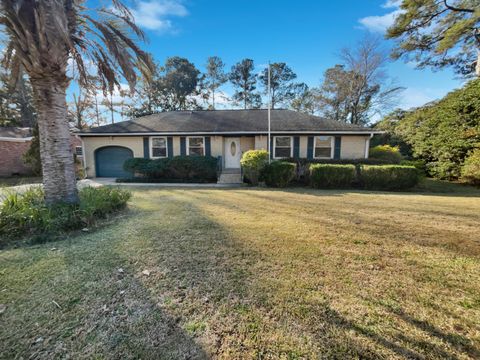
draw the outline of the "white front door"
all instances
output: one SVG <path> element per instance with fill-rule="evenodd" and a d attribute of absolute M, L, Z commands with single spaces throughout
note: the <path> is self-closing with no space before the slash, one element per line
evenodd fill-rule
<path fill-rule="evenodd" d="M 241 151 L 240 146 L 240 138 L 225 138 L 224 143 L 225 149 L 224 147 L 225 161 L 225 168 L 240 168 Z"/>

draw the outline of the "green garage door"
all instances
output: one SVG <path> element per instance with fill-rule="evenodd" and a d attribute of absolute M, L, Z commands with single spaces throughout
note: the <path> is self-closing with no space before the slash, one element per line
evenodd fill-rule
<path fill-rule="evenodd" d="M 123 165 L 126 160 L 133 157 L 133 152 L 129 149 L 124 147 L 116 146 L 109 146 L 98 149 L 95 153 L 96 175 L 98 177 L 113 177 L 117 178 L 124 177 L 130 177 L 131 173 L 128 172 L 123 169 Z"/>

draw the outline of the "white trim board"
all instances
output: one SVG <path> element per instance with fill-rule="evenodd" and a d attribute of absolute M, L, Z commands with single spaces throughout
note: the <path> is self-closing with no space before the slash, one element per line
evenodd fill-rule
<path fill-rule="evenodd" d="M 77 135 L 81 137 L 108 136 L 190 136 L 221 135 L 267 135 L 267 132 L 249 131 L 238 131 L 234 132 L 160 132 L 138 133 L 133 132 L 129 133 L 77 133 Z M 359 135 L 370 136 L 376 134 L 383 134 L 385 131 L 272 131 L 271 134 L 300 135 L 323 135 L 332 134 L 348 136 L 349 135 Z"/>

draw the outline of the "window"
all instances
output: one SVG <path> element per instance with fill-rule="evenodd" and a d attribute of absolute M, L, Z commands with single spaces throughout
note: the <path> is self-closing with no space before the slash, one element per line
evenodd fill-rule
<path fill-rule="evenodd" d="M 81 156 L 83 155 L 83 151 L 82 146 L 75 146 L 75 152 L 76 156 Z"/>
<path fill-rule="evenodd" d="M 285 158 L 292 157 L 292 138 L 290 137 L 275 137 L 274 140 L 274 158 Z"/>
<path fill-rule="evenodd" d="M 156 158 L 167 157 L 167 139 L 164 137 L 160 137 L 156 138 L 151 138 L 151 156 L 152 158 Z"/>
<path fill-rule="evenodd" d="M 188 140 L 188 155 L 195 155 L 202 156 L 205 154 L 204 147 L 204 138 L 202 137 L 190 137 L 186 140 Z"/>
<path fill-rule="evenodd" d="M 332 145 L 333 141 L 333 137 L 331 136 L 316 136 L 315 138 L 314 151 L 314 158 L 327 158 L 329 159 L 333 157 L 333 152 L 332 154 L 333 147 Z"/>

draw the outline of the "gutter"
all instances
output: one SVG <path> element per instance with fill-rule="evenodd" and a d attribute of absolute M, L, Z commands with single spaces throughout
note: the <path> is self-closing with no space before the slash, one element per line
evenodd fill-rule
<path fill-rule="evenodd" d="M 28 142 L 32 140 L 34 138 L 32 137 L 19 138 L 5 137 L 0 137 L 0 141 L 13 142 Z"/>
<path fill-rule="evenodd" d="M 75 133 L 80 137 L 125 136 L 169 136 L 180 136 L 203 135 L 267 135 L 267 132 L 255 131 L 228 131 L 224 132 L 140 132 L 120 133 L 116 132 L 100 133 L 87 132 L 81 133 Z M 376 134 L 382 134 L 386 132 L 375 130 L 361 131 L 339 131 L 319 130 L 317 131 L 271 131 L 271 134 L 309 134 L 313 135 L 320 134 L 328 134 L 351 135 L 370 135 L 371 138 Z"/>

